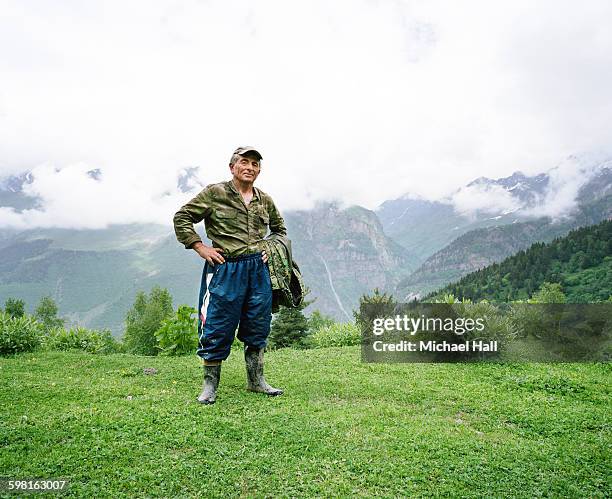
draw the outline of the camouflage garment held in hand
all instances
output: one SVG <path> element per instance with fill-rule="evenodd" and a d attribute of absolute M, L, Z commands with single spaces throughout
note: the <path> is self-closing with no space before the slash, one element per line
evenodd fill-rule
<path fill-rule="evenodd" d="M 272 312 L 275 313 L 279 310 L 280 305 L 292 308 L 296 308 L 302 305 L 304 299 L 305 287 L 300 270 L 296 262 L 293 260 L 291 248 L 291 241 L 285 236 L 274 234 L 262 241 L 261 245 L 268 255 L 268 267 L 269 267 L 273 293 Z"/>

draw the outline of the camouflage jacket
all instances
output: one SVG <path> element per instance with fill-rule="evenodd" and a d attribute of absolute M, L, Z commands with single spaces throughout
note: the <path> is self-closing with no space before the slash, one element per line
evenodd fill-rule
<path fill-rule="evenodd" d="M 297 264 L 293 259 L 291 249 L 291 241 L 284 235 L 273 234 L 262 242 L 262 247 L 268 255 L 268 265 L 271 277 L 273 298 L 272 309 L 273 313 L 278 311 L 280 305 L 293 308 L 297 308 L 302 304 L 304 299 L 305 289 L 300 270 Z"/>
<path fill-rule="evenodd" d="M 285 236 L 287 232 L 283 219 L 270 196 L 254 186 L 253 198 L 247 207 L 242 197 L 231 180 L 209 185 L 174 214 L 174 228 L 177 239 L 188 249 L 195 243 L 202 240 L 193 227 L 204 219 L 207 237 L 212 241 L 213 246 L 224 250 L 223 255 L 228 258 L 263 250 L 261 243 L 269 230 L 274 234 Z"/>

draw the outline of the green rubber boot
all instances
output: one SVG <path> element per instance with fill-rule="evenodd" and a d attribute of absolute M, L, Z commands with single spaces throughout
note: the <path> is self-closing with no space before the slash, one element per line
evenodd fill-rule
<path fill-rule="evenodd" d="M 221 365 L 204 365 L 204 378 L 202 391 L 196 400 L 202 404 L 214 404 L 216 399 L 216 391 L 218 387 L 220 379 Z"/>
<path fill-rule="evenodd" d="M 247 376 L 247 390 L 260 393 L 264 393 L 270 396 L 277 396 L 282 394 L 283 390 L 270 386 L 266 381 L 263 374 L 264 360 L 263 361 L 264 349 L 259 349 L 249 346 L 245 346 L 245 360 Z"/>

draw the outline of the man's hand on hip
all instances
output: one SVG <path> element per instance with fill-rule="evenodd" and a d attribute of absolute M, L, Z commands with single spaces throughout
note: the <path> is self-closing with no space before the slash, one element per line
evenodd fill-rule
<path fill-rule="evenodd" d="M 213 266 L 217 263 L 221 264 L 225 262 L 223 255 L 222 256 L 223 249 L 219 248 L 210 247 L 205 245 L 201 242 L 195 242 L 192 247 L 195 251 L 211 265 Z"/>

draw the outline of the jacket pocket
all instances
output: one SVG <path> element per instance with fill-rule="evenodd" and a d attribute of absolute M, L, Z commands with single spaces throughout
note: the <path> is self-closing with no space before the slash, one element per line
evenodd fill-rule
<path fill-rule="evenodd" d="M 237 213 L 237 209 L 225 208 L 224 209 L 220 209 L 215 212 L 216 217 L 224 219 L 227 219 L 236 218 Z"/>
<path fill-rule="evenodd" d="M 213 223 L 210 228 L 211 234 L 216 237 L 220 237 L 235 233 L 240 229 L 242 222 L 240 215 L 237 209 L 226 207 L 216 209 L 212 218 Z"/>

